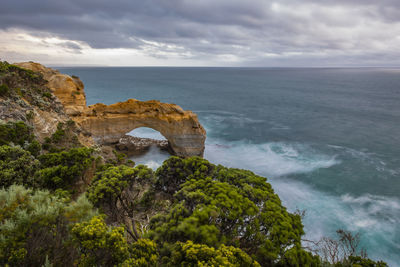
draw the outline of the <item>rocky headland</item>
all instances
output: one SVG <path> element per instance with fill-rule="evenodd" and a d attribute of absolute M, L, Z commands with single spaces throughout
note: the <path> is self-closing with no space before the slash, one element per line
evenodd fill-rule
<path fill-rule="evenodd" d="M 159 102 L 155 100 L 147 101 L 141 101 L 133 99 L 109 105 L 99 103 L 87 107 L 83 83 L 78 77 L 62 74 L 58 71 L 33 62 L 14 63 L 15 65 L 32 71 L 33 75 L 41 75 L 45 81 L 42 86 L 47 87 L 55 97 L 54 102 L 60 101 L 62 107 L 58 106 L 60 112 L 46 111 L 36 107 L 32 107 L 34 114 L 33 121 L 39 140 L 52 135 L 56 130 L 58 122 L 64 122 L 71 119 L 76 123 L 79 130 L 79 141 L 85 145 L 112 145 L 126 152 L 145 150 L 152 144 L 160 146 L 164 148 L 168 147 L 172 154 L 185 157 L 203 155 L 206 133 L 193 112 L 184 110 L 177 105 Z M 150 139 L 142 141 L 127 138 L 125 134 L 139 127 L 148 127 L 158 131 L 168 140 L 168 145 Z"/>

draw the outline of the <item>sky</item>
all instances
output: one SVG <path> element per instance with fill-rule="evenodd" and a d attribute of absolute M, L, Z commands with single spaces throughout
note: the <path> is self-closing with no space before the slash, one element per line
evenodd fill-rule
<path fill-rule="evenodd" d="M 1 0 L 0 15 L 0 60 L 6 60 L 10 62 L 34 61 L 51 66 L 233 66 L 258 67 L 356 67 L 360 66 L 377 67 L 400 67 L 400 0 L 281 0 L 277 1 L 259 0 L 57 0 Z"/>

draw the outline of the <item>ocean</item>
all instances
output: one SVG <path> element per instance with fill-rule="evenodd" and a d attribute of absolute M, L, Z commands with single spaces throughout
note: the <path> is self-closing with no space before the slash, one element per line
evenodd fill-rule
<path fill-rule="evenodd" d="M 231 167 L 247 169 L 266 177 L 290 211 L 305 210 L 306 214 L 303 220 L 307 239 L 318 240 L 323 236 L 335 237 L 335 231 L 339 228 L 361 233 L 361 246 L 366 248 L 369 258 L 386 260 L 390 266 L 400 266 L 400 69 L 362 68 L 223 68 L 123 67 L 72 67 L 58 69 L 64 73 L 79 76 L 84 83 L 88 104 L 102 103 L 110 104 L 132 98 L 144 101 L 154 99 L 179 105 L 184 109 L 194 111 L 207 132 L 205 156 L 210 162 Z M 145 155 L 132 160 L 156 168 L 170 155 L 153 148 Z M 135 130 L 130 134 L 147 137 L 163 137 L 156 132 L 143 128 Z"/>

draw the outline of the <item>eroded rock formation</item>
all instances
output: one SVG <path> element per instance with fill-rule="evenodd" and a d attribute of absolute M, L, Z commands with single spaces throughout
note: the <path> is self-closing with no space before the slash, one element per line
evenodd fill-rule
<path fill-rule="evenodd" d="M 32 62 L 26 62 L 15 64 L 24 68 L 39 72 L 43 74 L 44 78 L 48 80 L 48 85 L 53 92 L 64 106 L 68 115 L 84 129 L 92 134 L 92 138 L 99 144 L 112 144 L 118 142 L 120 138 L 124 137 L 126 133 L 140 127 L 148 127 L 158 131 L 169 141 L 170 147 L 174 153 L 179 156 L 202 156 L 204 151 L 204 145 L 206 136 L 206 132 L 199 122 L 196 115 L 190 111 L 185 111 L 180 107 L 174 104 L 164 103 L 154 100 L 144 102 L 132 99 L 110 105 L 98 104 L 86 106 L 86 101 L 83 84 L 77 77 L 71 77 L 65 74 L 61 74 L 57 71 Z"/>
<path fill-rule="evenodd" d="M 189 111 L 185 111 L 178 106 L 173 104 L 162 103 L 154 100 L 144 102 L 132 99 L 111 105 L 97 104 L 88 107 L 82 116 L 75 117 L 75 120 L 85 129 L 91 132 L 93 137 L 97 142 L 105 144 L 111 144 L 116 142 L 128 132 L 140 127 L 148 127 L 158 131 L 169 141 L 170 146 L 174 153 L 180 156 L 202 156 L 204 151 L 205 131 L 198 121 L 197 116 L 193 113 Z"/>
<path fill-rule="evenodd" d="M 47 86 L 60 101 L 63 105 L 66 113 L 73 116 L 80 115 L 86 108 L 86 98 L 84 90 L 84 86 L 82 82 L 78 77 L 62 74 L 58 71 L 44 66 L 38 63 L 30 62 L 23 62 L 21 63 L 15 63 L 15 65 L 31 70 L 35 72 L 40 72 L 43 76 L 48 82 Z"/>

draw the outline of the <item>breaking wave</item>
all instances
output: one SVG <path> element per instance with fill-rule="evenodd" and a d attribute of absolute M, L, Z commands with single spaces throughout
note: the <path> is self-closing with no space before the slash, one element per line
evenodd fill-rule
<path fill-rule="evenodd" d="M 293 143 L 275 142 L 259 144 L 252 144 L 241 142 L 234 142 L 227 144 L 219 142 L 213 142 L 213 144 L 207 144 L 205 151 L 205 158 L 214 163 L 222 164 L 226 166 L 239 168 L 248 169 L 268 177 L 277 177 L 297 173 L 304 173 L 311 172 L 317 169 L 324 168 L 328 168 L 341 162 L 334 156 L 330 156 L 322 154 L 316 151 L 308 145 Z"/>

